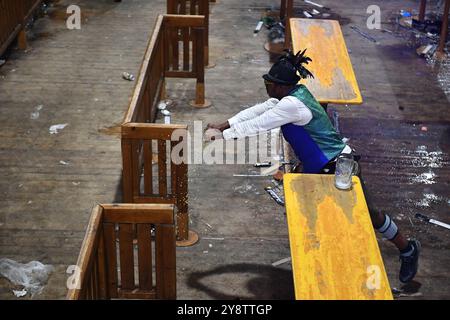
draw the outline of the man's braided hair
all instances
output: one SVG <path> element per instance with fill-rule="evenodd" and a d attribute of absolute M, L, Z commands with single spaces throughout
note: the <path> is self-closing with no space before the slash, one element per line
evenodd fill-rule
<path fill-rule="evenodd" d="M 306 51 L 306 48 L 303 52 L 299 51 L 295 56 L 292 51 L 289 49 L 284 49 L 285 53 L 280 59 L 284 59 L 288 61 L 298 72 L 301 78 L 305 79 L 309 77 L 314 79 L 314 75 L 303 65 L 308 65 L 313 60 L 305 55 Z"/>

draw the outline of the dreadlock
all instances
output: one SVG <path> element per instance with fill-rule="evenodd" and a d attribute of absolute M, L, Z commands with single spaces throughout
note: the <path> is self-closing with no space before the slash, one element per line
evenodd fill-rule
<path fill-rule="evenodd" d="M 305 57 L 306 48 L 303 52 L 299 51 L 295 56 L 292 51 L 289 49 L 285 49 L 285 54 L 279 59 L 281 60 L 283 59 L 287 61 L 297 70 L 299 74 L 302 79 L 305 79 L 309 77 L 314 78 L 314 75 L 304 66 L 302 65 L 308 65 L 310 61 L 312 63 L 312 59 L 306 56 Z"/>

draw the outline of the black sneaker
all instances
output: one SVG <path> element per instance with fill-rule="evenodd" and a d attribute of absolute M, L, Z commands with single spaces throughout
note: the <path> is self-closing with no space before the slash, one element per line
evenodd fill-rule
<path fill-rule="evenodd" d="M 409 242 L 412 246 L 414 248 L 414 252 L 409 256 L 401 256 L 400 254 L 401 266 L 399 276 L 399 280 L 403 283 L 407 283 L 411 281 L 415 276 L 418 270 L 418 260 L 421 248 L 421 243 L 417 240 L 410 240 Z"/>

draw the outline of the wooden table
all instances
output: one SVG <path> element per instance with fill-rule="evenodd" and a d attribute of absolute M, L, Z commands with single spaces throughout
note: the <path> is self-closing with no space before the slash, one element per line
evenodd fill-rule
<path fill-rule="evenodd" d="M 284 179 L 284 185 L 295 291 L 296 299 L 318 300 L 325 299 L 393 299 L 390 287 L 362 189 L 359 178 L 353 176 L 353 188 L 348 191 L 341 191 L 334 187 L 334 175 L 292 174 L 285 174 Z"/>
<path fill-rule="evenodd" d="M 295 53 L 306 48 L 308 56 L 313 60 L 309 65 L 309 70 L 314 74 L 315 78 L 311 79 L 302 80 L 301 83 L 305 84 L 320 103 L 325 104 L 331 103 L 338 104 L 362 104 L 362 98 L 348 52 L 342 32 L 338 21 L 331 20 L 290 18 L 290 25 L 292 46 Z"/>

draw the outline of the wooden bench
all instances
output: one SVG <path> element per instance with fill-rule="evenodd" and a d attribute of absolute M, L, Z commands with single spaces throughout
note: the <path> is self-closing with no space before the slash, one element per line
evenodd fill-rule
<path fill-rule="evenodd" d="M 174 209 L 173 205 L 161 204 L 122 204 L 118 205 L 106 204 L 94 206 L 77 262 L 78 271 L 78 282 L 74 281 L 74 287 L 68 291 L 67 299 L 73 300 L 121 299 L 176 299 L 176 265 L 175 228 Z M 154 235 L 151 234 L 154 227 Z M 152 254 L 155 258 L 153 262 Z"/>
<path fill-rule="evenodd" d="M 186 144 L 187 140 L 182 136 L 176 141 L 172 141 L 172 134 L 176 131 L 187 132 L 187 126 L 174 124 L 154 124 L 158 104 L 165 94 L 165 78 L 179 75 L 186 76 L 196 76 L 201 78 L 197 90 L 203 92 L 204 68 L 204 62 L 203 58 L 204 16 L 160 15 L 157 20 L 156 26 L 146 52 L 137 80 L 131 102 L 121 127 L 121 137 L 123 172 L 123 203 L 167 203 L 176 205 L 177 213 L 177 245 L 182 246 L 192 245 L 198 241 L 198 235 L 189 228 L 188 197 L 188 166 L 186 162 L 180 163 L 174 163 L 170 156 L 173 149 L 178 143 Z M 179 60 L 178 39 L 180 33 L 185 40 L 182 53 L 184 65 L 181 71 L 178 67 Z M 189 60 L 193 60 L 194 64 L 191 71 L 188 70 Z M 190 41 L 193 42 L 192 50 L 188 51 Z M 199 99 L 204 98 L 201 92 Z M 157 162 L 157 166 L 153 166 L 153 162 Z"/>
<path fill-rule="evenodd" d="M 10 44 L 18 37 L 18 44 L 20 49 L 25 50 L 27 47 L 27 41 L 25 28 L 27 22 L 31 17 L 33 13 L 38 7 L 41 4 L 42 0 L 24 0 L 18 1 L 4 0 L 0 0 L 0 56 L 4 53 Z"/>
<path fill-rule="evenodd" d="M 205 39 L 204 37 L 205 52 L 204 56 L 205 62 L 205 66 L 209 68 L 213 66 L 209 64 L 209 13 L 209 0 L 167 0 L 167 14 L 188 15 L 201 15 L 205 17 Z"/>
<path fill-rule="evenodd" d="M 285 174 L 284 179 L 284 186 L 294 282 L 296 299 L 309 300 L 335 299 L 339 300 L 356 299 L 393 299 L 387 276 L 385 270 L 359 178 L 353 176 L 353 188 L 348 191 L 339 190 L 334 185 L 334 175 L 294 174 Z"/>
<path fill-rule="evenodd" d="M 340 104 L 362 104 L 363 101 L 341 29 L 338 21 L 333 20 L 290 18 L 290 26 L 293 50 L 295 53 L 301 50 L 307 49 L 307 54 L 312 60 L 308 67 L 315 77 L 314 79 L 305 79 L 300 82 L 306 85 L 311 92 L 320 103 L 324 105 L 329 103 Z"/>

